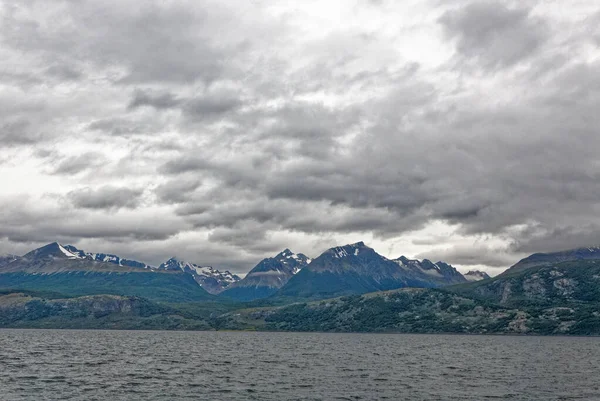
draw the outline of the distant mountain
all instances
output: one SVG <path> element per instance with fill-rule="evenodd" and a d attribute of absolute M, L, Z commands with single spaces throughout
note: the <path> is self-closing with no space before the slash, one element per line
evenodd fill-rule
<path fill-rule="evenodd" d="M 92 260 L 102 262 L 112 263 L 121 266 L 127 266 L 137 268 L 152 269 L 156 268 L 145 263 L 133 260 L 122 258 L 116 255 L 111 254 L 99 253 L 93 253 L 85 252 L 79 249 L 72 245 L 65 245 L 64 248 L 66 251 L 79 258 Z"/>
<path fill-rule="evenodd" d="M 587 248 L 580 248 L 556 252 L 550 253 L 535 253 L 521 260 L 502 274 L 506 274 L 519 270 L 527 269 L 531 267 L 541 266 L 545 266 L 561 262 L 581 260 L 600 260 L 600 247 L 591 247 Z"/>
<path fill-rule="evenodd" d="M 467 273 L 463 275 L 467 281 L 471 282 L 478 281 L 486 279 L 488 279 L 491 277 L 485 272 L 484 272 L 477 270 L 472 270 Z"/>
<path fill-rule="evenodd" d="M 260 262 L 240 281 L 232 285 L 221 294 L 240 301 L 249 301 L 257 299 L 269 297 L 275 293 L 282 287 L 295 275 L 311 263 L 311 259 L 301 253 L 297 254 L 287 249 L 286 249 L 274 257 L 265 259 Z"/>
<path fill-rule="evenodd" d="M 28 253 L 23 256 L 24 259 L 32 260 L 48 258 L 55 259 L 85 259 L 85 258 L 75 254 L 68 250 L 62 245 L 57 242 L 51 243 L 36 249 Z"/>
<path fill-rule="evenodd" d="M 222 272 L 209 266 L 201 266 L 191 263 L 179 260 L 173 257 L 159 266 L 157 270 L 170 271 L 181 271 L 191 275 L 196 281 L 202 287 L 208 292 L 212 294 L 218 294 L 233 284 L 241 280 L 239 276 L 233 274 L 227 270 Z"/>
<path fill-rule="evenodd" d="M 9 254 L 3 254 L 5 255 L 0 255 L 0 267 L 1 267 L 6 264 L 10 263 L 18 259 L 19 257 L 15 255 Z"/>
<path fill-rule="evenodd" d="M 211 295 L 201 288 L 191 275 L 180 272 L 161 271 L 119 264 L 123 259 L 110 258 L 104 261 L 71 247 L 54 242 L 32 251 L 5 264 L 0 267 L 0 289 L 15 289 L 58 292 L 71 296 L 105 294 L 146 297 L 153 300 L 175 302 L 212 300 Z"/>
<path fill-rule="evenodd" d="M 326 251 L 289 280 L 287 284 L 277 293 L 277 297 L 306 298 L 323 298 L 395 289 L 405 287 L 436 287 L 467 281 L 464 277 L 451 266 L 442 262 L 435 264 L 427 260 L 422 261 L 412 260 L 402 257 L 395 260 L 388 259 L 379 254 L 362 242 L 333 248 Z"/>
<path fill-rule="evenodd" d="M 452 266 L 444 262 L 440 261 L 434 263 L 427 259 L 423 259 L 422 261 L 409 259 L 403 256 L 399 258 L 392 261 L 396 262 L 396 263 L 411 274 L 417 276 L 425 274 L 430 282 L 436 286 L 442 286 L 462 283 L 466 282 L 466 278 Z"/>
<path fill-rule="evenodd" d="M 0 266 L 0 273 L 18 272 L 29 273 L 44 273 L 48 274 L 66 271 L 107 271 L 124 272 L 134 270 L 138 271 L 143 269 L 95 260 L 91 257 L 71 251 L 72 247 L 53 242 L 29 252 L 22 256 L 14 258 L 13 260 Z"/>

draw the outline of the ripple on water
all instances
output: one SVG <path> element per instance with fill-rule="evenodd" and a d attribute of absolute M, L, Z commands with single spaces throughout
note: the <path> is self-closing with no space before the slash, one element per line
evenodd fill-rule
<path fill-rule="evenodd" d="M 376 399 L 405 400 L 441 399 L 448 400 L 545 400 L 594 399 L 600 392 L 596 371 L 596 361 L 600 359 L 600 339 L 555 337 L 540 338 L 513 337 L 343 334 L 192 332 L 0 330 L 0 398 L 10 400 L 64 399 L 81 400 L 162 400 L 185 399 L 238 400 L 372 400 Z"/>

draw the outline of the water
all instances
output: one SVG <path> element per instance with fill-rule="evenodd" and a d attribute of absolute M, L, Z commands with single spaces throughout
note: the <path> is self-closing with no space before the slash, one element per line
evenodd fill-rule
<path fill-rule="evenodd" d="M 45 330 L 0 330 L 0 400 L 177 400 L 181 399 L 222 400 L 475 400 L 600 400 L 600 338 L 409 335 L 211 332 L 78 331 Z"/>

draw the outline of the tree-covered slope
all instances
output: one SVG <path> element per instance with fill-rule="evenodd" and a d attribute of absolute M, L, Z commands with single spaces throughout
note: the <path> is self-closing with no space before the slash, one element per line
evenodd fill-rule
<path fill-rule="evenodd" d="M 105 294 L 144 297 L 154 301 L 171 302 L 186 302 L 211 300 L 215 297 L 209 294 L 198 285 L 191 275 L 180 273 L 160 273 L 141 270 L 139 271 L 112 272 L 90 271 L 73 271 L 42 274 L 35 274 L 20 272 L 0 274 L 0 289 L 13 289 L 47 291 L 53 291 L 72 296 Z"/>
<path fill-rule="evenodd" d="M 50 296 L 46 294 L 37 292 L 24 292 L 0 291 L 0 327 L 41 328 L 130 329 L 176 329 L 180 330 L 187 329 L 205 330 L 213 328 L 208 322 L 202 319 L 188 317 L 173 308 L 155 303 L 141 297 L 127 297 L 111 295 L 98 295 L 69 298 Z"/>
<path fill-rule="evenodd" d="M 585 303 L 568 307 L 553 306 L 543 307 L 509 307 L 459 295 L 443 289 L 401 289 L 392 291 L 344 297 L 306 303 L 298 303 L 281 307 L 254 308 L 227 314 L 221 318 L 221 327 L 266 330 L 291 331 L 427 333 L 511 334 L 562 335 L 566 334 L 587 335 L 600 335 L 600 318 L 597 305 Z"/>

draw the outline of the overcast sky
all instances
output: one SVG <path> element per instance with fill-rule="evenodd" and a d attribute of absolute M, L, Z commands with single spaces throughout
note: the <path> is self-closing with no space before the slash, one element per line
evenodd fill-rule
<path fill-rule="evenodd" d="M 494 275 L 529 253 L 600 244 L 600 2 L 594 0 L 445 1 L 441 0 L 197 1 L 142 1 L 0 0 L 0 251 L 19 254 L 50 241 L 71 243 L 89 251 L 110 252 L 157 265 L 172 255 L 194 262 L 246 273 L 258 260 L 287 248 L 313 256 L 332 246 L 363 240 L 383 255 L 441 259 L 462 269 L 484 268 Z"/>

